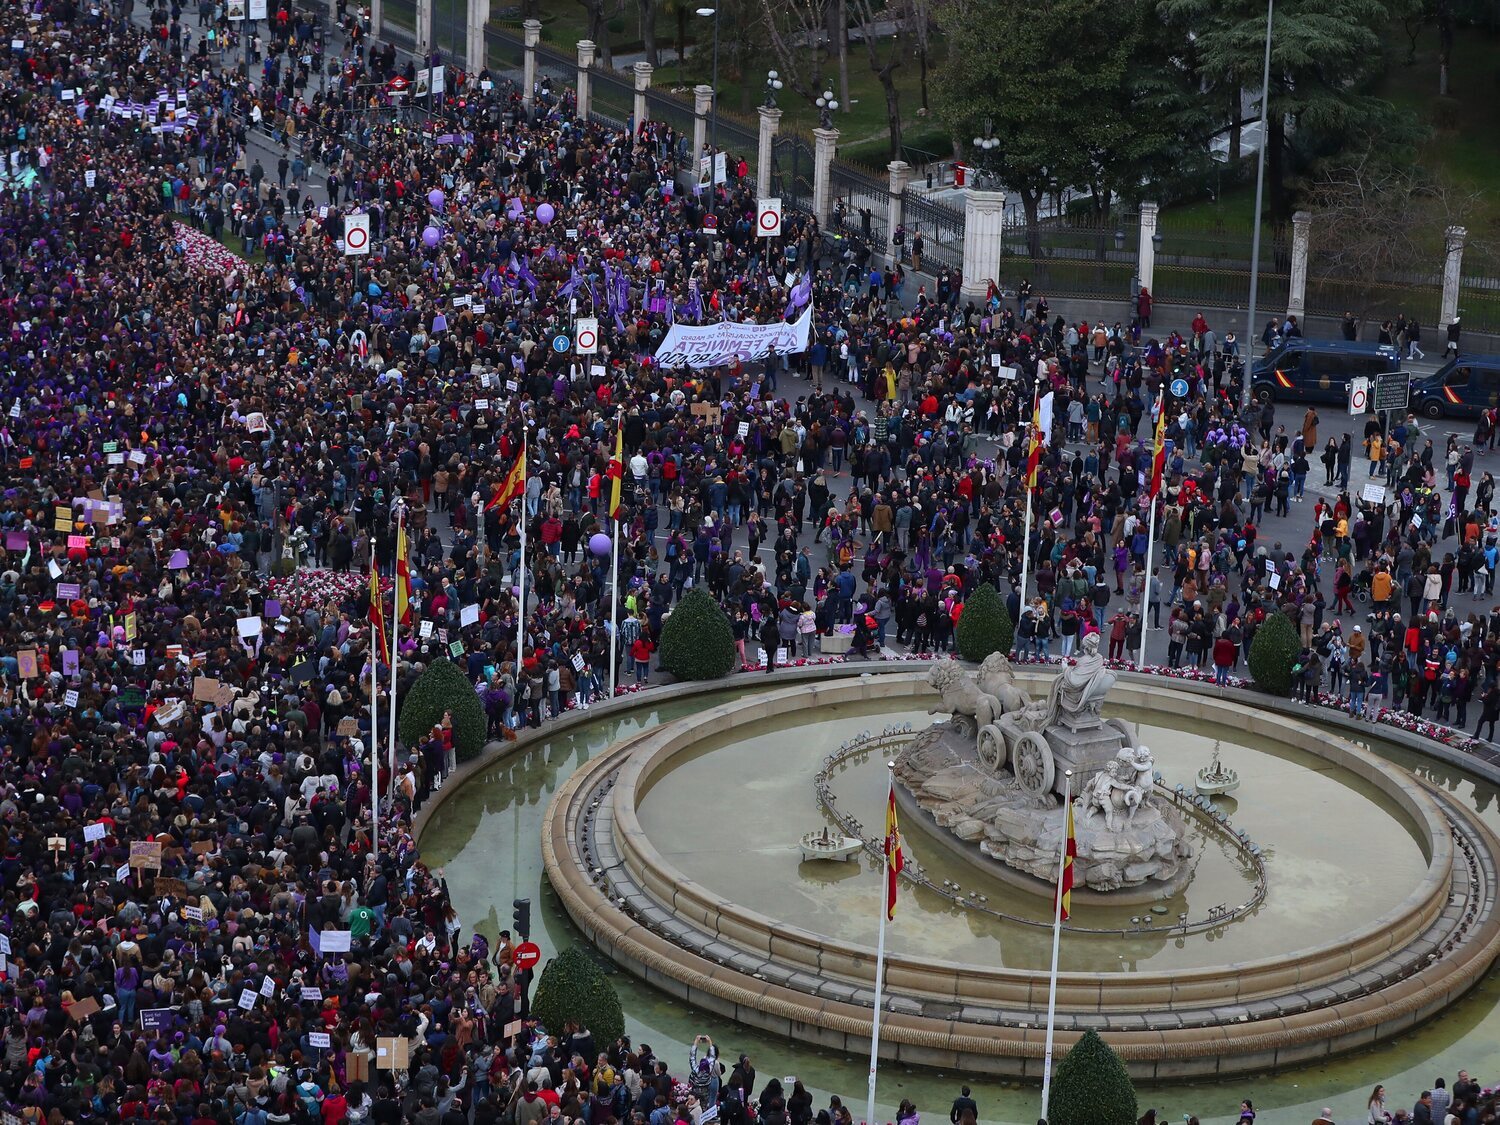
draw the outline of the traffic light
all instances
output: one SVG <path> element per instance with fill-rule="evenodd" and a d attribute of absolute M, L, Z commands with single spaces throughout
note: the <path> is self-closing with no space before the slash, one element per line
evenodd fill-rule
<path fill-rule="evenodd" d="M 513 899 L 513 920 L 514 930 L 521 940 L 529 940 L 531 925 L 531 904 L 529 899 L 525 898 Z"/>

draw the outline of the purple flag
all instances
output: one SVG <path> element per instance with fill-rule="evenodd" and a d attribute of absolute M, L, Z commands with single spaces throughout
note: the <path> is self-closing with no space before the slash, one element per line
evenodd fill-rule
<path fill-rule="evenodd" d="M 804 271 L 803 275 L 791 292 L 789 301 L 784 314 L 784 319 L 790 320 L 795 312 L 810 301 L 812 290 L 810 271 Z"/>

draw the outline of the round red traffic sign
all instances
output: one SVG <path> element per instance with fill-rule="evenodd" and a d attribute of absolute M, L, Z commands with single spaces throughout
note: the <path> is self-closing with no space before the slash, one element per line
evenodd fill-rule
<path fill-rule="evenodd" d="M 577 347 L 580 352 L 590 352 L 595 348 L 597 340 L 595 330 L 587 328 L 580 328 L 577 333 Z"/>
<path fill-rule="evenodd" d="M 1361 388 L 1356 388 L 1351 391 L 1351 400 L 1350 407 L 1352 412 L 1359 413 L 1363 413 L 1367 411 L 1368 397 L 1368 390 Z"/>
<path fill-rule="evenodd" d="M 541 958 L 541 950 L 537 944 L 527 941 L 516 946 L 514 952 L 514 960 L 517 967 L 521 969 L 529 969 L 538 964 Z"/>
<path fill-rule="evenodd" d="M 346 232 L 346 243 L 349 249 L 355 251 L 363 250 L 367 244 L 368 238 L 368 229 L 363 226 L 351 226 Z"/>
<path fill-rule="evenodd" d="M 781 218 L 779 211 L 768 208 L 759 213 L 759 222 L 761 230 L 769 233 L 780 230 Z"/>

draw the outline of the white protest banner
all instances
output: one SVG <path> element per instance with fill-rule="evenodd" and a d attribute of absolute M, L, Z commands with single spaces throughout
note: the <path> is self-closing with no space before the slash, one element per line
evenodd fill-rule
<path fill-rule="evenodd" d="M 430 88 L 432 94 L 440 94 L 445 92 L 445 66 L 441 65 L 437 65 L 432 68 Z"/>
<path fill-rule="evenodd" d="M 763 360 L 773 346 L 780 355 L 799 354 L 808 348 L 812 310 L 809 306 L 794 323 L 780 322 L 769 324 L 738 324 L 729 322 L 700 326 L 678 323 L 671 326 L 655 357 L 658 364 L 668 368 L 685 366 L 700 369 L 726 365 L 736 358 L 746 361 Z"/>
<path fill-rule="evenodd" d="M 368 255 L 370 251 L 369 233 L 370 219 L 368 214 L 362 213 L 345 217 L 344 250 L 346 256 L 359 255 Z"/>
<path fill-rule="evenodd" d="M 308 1039 L 309 1045 L 316 1048 L 322 1048 L 326 1049 L 331 1047 L 331 1041 L 330 1034 L 326 1032 L 308 1032 Z"/>
<path fill-rule="evenodd" d="M 254 1008 L 258 999 L 258 994 L 255 990 L 248 988 L 243 988 L 237 1004 L 240 1008 L 248 1011 Z"/>
<path fill-rule="evenodd" d="M 597 353 L 598 347 L 598 318 L 579 318 L 575 325 L 575 345 L 577 353 L 581 355 L 592 355 Z"/>
<path fill-rule="evenodd" d="M 1386 501 L 1386 486 L 1377 482 L 1367 482 L 1362 486 L 1361 500 L 1367 503 L 1384 505 Z"/>
<path fill-rule="evenodd" d="M 333 953 L 346 953 L 351 951 L 351 932 L 347 930 L 330 930 L 321 933 L 320 951 L 324 956 Z"/>
<path fill-rule="evenodd" d="M 85 842 L 93 842 L 105 839 L 107 831 L 107 826 L 102 822 L 97 822 L 84 825 L 83 834 Z"/>

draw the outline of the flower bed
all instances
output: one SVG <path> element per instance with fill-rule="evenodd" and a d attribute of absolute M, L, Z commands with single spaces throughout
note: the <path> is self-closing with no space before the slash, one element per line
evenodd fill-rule
<path fill-rule="evenodd" d="M 287 578 L 271 578 L 268 585 L 269 597 L 280 602 L 283 612 L 301 614 L 309 608 L 340 604 L 353 596 L 366 587 L 369 574 L 365 571 L 352 571 L 342 572 L 323 569 L 299 569 Z M 393 586 L 392 579 L 381 577 L 382 593 L 389 593 Z"/>
<path fill-rule="evenodd" d="M 198 271 L 222 275 L 247 269 L 249 264 L 246 260 L 230 251 L 214 239 L 179 221 L 174 221 L 178 244 L 188 265 Z"/>

